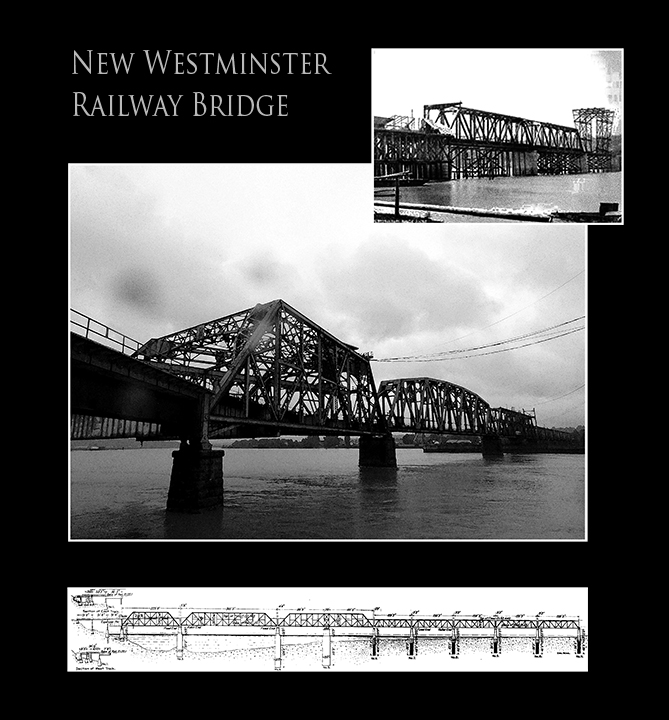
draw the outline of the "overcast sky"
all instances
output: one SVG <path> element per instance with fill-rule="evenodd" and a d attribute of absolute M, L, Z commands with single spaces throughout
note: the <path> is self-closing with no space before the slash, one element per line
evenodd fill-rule
<path fill-rule="evenodd" d="M 474 347 L 535 331 L 585 315 L 585 227 L 547 224 L 374 224 L 369 199 L 372 189 L 372 165 L 157 165 L 70 166 L 70 306 L 141 342 L 280 298 L 342 340 L 381 358 Z M 574 426 L 585 423 L 585 330 L 549 342 L 487 356 L 427 363 L 372 363 L 376 381 L 397 377 L 437 377 L 462 385 L 496 406 L 536 409 L 539 426 Z"/>
<path fill-rule="evenodd" d="M 466 107 L 574 127 L 572 109 L 609 106 L 606 90 L 607 71 L 621 71 L 622 51 L 579 49 L 374 49 L 372 56 L 372 109 L 375 116 L 408 115 L 423 116 L 423 105 L 456 102 L 461 102 Z"/>

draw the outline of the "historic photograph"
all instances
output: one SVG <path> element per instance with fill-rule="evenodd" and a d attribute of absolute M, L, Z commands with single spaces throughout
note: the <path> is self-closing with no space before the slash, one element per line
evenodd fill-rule
<path fill-rule="evenodd" d="M 623 51 L 618 49 L 380 49 L 372 50 L 372 104 L 374 129 L 374 219 L 378 222 L 463 222 L 622 223 L 622 100 Z"/>

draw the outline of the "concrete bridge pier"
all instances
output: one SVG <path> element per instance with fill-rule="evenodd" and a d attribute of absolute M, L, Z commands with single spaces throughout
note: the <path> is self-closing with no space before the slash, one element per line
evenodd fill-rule
<path fill-rule="evenodd" d="M 184 639 L 183 632 L 181 626 L 177 627 L 177 636 L 176 641 L 177 639 L 176 650 L 176 656 L 178 660 L 183 660 L 184 643 Z"/>
<path fill-rule="evenodd" d="M 282 647 L 281 630 L 277 626 L 275 634 L 275 642 L 274 665 L 274 669 L 280 671 L 282 664 Z"/>
<path fill-rule="evenodd" d="M 499 630 L 499 626 L 494 626 L 493 637 L 491 644 L 492 652 L 492 657 L 499 657 L 501 652 L 501 639 Z"/>
<path fill-rule="evenodd" d="M 325 668 L 329 668 L 331 665 L 332 642 L 331 637 L 331 629 L 328 627 L 323 630 L 322 643 L 322 666 Z"/>
<path fill-rule="evenodd" d="M 457 659 L 459 655 L 459 631 L 454 626 L 449 642 L 450 654 L 450 658 Z"/>
<path fill-rule="evenodd" d="M 537 626 L 535 637 L 533 643 L 534 657 L 541 657 L 543 653 L 543 633 L 541 628 Z"/>
<path fill-rule="evenodd" d="M 359 466 L 364 467 L 386 467 L 397 468 L 395 441 L 390 433 L 386 435 L 360 436 L 359 449 Z"/>
<path fill-rule="evenodd" d="M 373 633 L 371 639 L 371 651 L 370 655 L 371 659 L 378 659 L 379 651 L 379 631 L 377 627 L 373 628 Z"/>
<path fill-rule="evenodd" d="M 498 435 L 491 434 L 489 435 L 484 435 L 481 437 L 482 457 L 502 457 L 504 454 L 502 446 L 501 437 Z"/>
<path fill-rule="evenodd" d="M 416 629 L 412 627 L 408 638 L 406 643 L 407 647 L 407 654 L 409 659 L 415 659 L 417 652 L 417 634 Z"/>
<path fill-rule="evenodd" d="M 218 449 L 203 449 L 194 444 L 190 445 L 182 441 L 180 448 L 172 453 L 173 463 L 167 505 L 167 510 L 186 512 L 198 512 L 203 509 L 219 506 L 223 504 L 223 464 L 224 450 Z"/>

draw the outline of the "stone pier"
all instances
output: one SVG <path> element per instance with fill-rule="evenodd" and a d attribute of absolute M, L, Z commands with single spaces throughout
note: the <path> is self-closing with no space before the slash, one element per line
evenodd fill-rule
<path fill-rule="evenodd" d="M 391 434 L 386 435 L 360 436 L 359 449 L 359 466 L 364 467 L 385 467 L 396 468 L 397 466 L 395 442 Z"/>
<path fill-rule="evenodd" d="M 483 435 L 481 438 L 482 457 L 502 457 L 504 454 L 502 446 L 501 437 L 498 435 L 494 435 Z"/>
<path fill-rule="evenodd" d="M 181 448 L 172 453 L 173 463 L 167 505 L 167 510 L 186 512 L 197 512 L 201 510 L 223 505 L 223 458 L 225 454 L 224 450 L 216 449 L 205 450 L 182 444 Z"/>
<path fill-rule="evenodd" d="M 325 668 L 330 668 L 332 663 L 332 635 L 330 627 L 323 629 L 322 644 L 322 666 Z"/>
<path fill-rule="evenodd" d="M 282 645 L 281 630 L 277 626 L 275 634 L 275 642 L 274 663 L 274 669 L 280 671 L 282 666 Z"/>

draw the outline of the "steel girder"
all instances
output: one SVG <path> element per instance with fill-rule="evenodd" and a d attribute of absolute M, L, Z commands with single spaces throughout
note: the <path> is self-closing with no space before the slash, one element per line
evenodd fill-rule
<path fill-rule="evenodd" d="M 493 408 L 478 395 L 465 388 L 443 380 L 423 377 L 419 378 L 405 378 L 382 381 L 379 386 L 379 402 L 390 431 L 401 432 L 470 435 L 498 435 L 503 437 L 526 438 L 534 440 L 553 440 L 573 442 L 575 438 L 569 433 L 537 427 L 536 415 L 505 408 Z"/>
<path fill-rule="evenodd" d="M 491 412 L 492 426 L 500 436 L 526 438 L 541 441 L 553 441 L 570 444 L 577 443 L 574 435 L 568 432 L 536 426 L 536 415 L 505 408 L 494 408 Z"/>
<path fill-rule="evenodd" d="M 504 436 L 511 436 L 536 437 L 536 416 L 502 407 L 491 409 L 491 420 L 497 434 Z"/>
<path fill-rule="evenodd" d="M 579 134 L 575 128 L 494 113 L 463 107 L 461 103 L 447 103 L 424 106 L 424 118 L 436 129 L 454 139 L 462 141 L 493 143 L 509 146 L 530 148 L 538 150 L 547 149 L 558 149 L 582 152 Z"/>
<path fill-rule="evenodd" d="M 612 134 L 615 111 L 604 108 L 583 108 L 573 110 L 574 123 L 581 137 L 583 147 L 587 155 L 589 171 L 610 171 L 612 167 Z"/>
<path fill-rule="evenodd" d="M 480 435 L 494 432 L 491 423 L 491 407 L 482 398 L 467 389 L 446 381 L 423 377 L 424 378 L 405 378 L 382 381 L 379 387 L 379 400 L 390 430 L 395 431 L 410 430 L 414 432 L 446 434 L 450 433 Z"/>
<path fill-rule="evenodd" d="M 194 612 L 188 615 L 182 623 L 183 627 L 198 627 L 221 626 L 226 627 L 243 626 L 262 627 L 276 624 L 266 613 L 258 612 L 230 612 L 206 611 L 204 612 Z"/>
<path fill-rule="evenodd" d="M 371 627 L 375 624 L 364 613 L 324 612 L 303 612 L 301 613 L 290 613 L 280 620 L 277 624 L 281 627 Z"/>
<path fill-rule="evenodd" d="M 133 612 L 121 622 L 121 627 L 125 628 L 132 627 L 150 627 L 177 628 L 180 624 L 169 612 L 157 610 L 151 611 L 137 611 Z"/>
<path fill-rule="evenodd" d="M 203 386 L 209 391 L 205 414 L 205 426 L 211 438 L 231 426 L 249 424 L 290 434 L 362 434 L 384 432 L 385 426 L 379 407 L 369 358 L 336 338 L 281 300 L 276 300 L 147 342 L 134 354 Z"/>
<path fill-rule="evenodd" d="M 574 617 L 548 616 L 527 617 L 523 616 L 511 616 L 456 615 L 445 617 L 440 615 L 422 616 L 415 614 L 407 616 L 368 614 L 364 612 L 325 612 L 321 611 L 301 612 L 290 612 L 282 617 L 273 617 L 262 611 L 194 611 L 182 620 L 174 618 L 168 611 L 145 610 L 133 612 L 121 622 L 121 628 L 161 628 L 165 629 L 219 627 L 334 628 L 386 628 L 428 630 L 493 629 L 559 629 L 580 629 L 580 620 Z"/>
<path fill-rule="evenodd" d="M 505 176 L 520 174 L 554 174 L 577 173 L 586 171 L 583 161 L 585 153 L 578 130 L 574 128 L 462 107 L 461 102 L 424 106 L 424 118 L 393 117 L 383 127 L 375 129 L 375 161 L 377 169 L 393 165 L 394 171 L 399 168 L 416 170 L 421 163 L 442 163 L 439 176 L 448 179 Z M 535 161 L 520 160 L 517 154 L 535 153 Z M 529 171 L 522 166 L 528 162 Z"/>
<path fill-rule="evenodd" d="M 583 149 L 589 153 L 603 153 L 610 152 L 614 116 L 616 111 L 603 108 L 582 108 L 573 110 L 573 115 L 575 126 L 581 138 Z"/>

